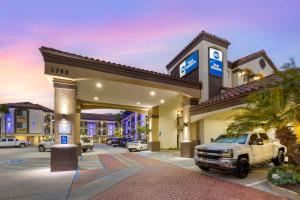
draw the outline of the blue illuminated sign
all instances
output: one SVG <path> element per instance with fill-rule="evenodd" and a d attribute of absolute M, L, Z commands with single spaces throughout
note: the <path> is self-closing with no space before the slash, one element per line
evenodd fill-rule
<path fill-rule="evenodd" d="M 68 144 L 68 136 L 64 135 L 62 135 L 61 138 L 61 144 Z"/>
<path fill-rule="evenodd" d="M 209 49 L 209 74 L 214 76 L 221 77 L 222 79 L 223 75 L 223 58 L 222 51 L 216 50 L 218 49 L 210 48 Z"/>
<path fill-rule="evenodd" d="M 183 61 L 181 63 L 179 66 L 180 74 L 180 78 L 188 74 L 192 71 L 196 69 L 197 67 L 198 69 L 199 62 L 199 58 L 198 51 L 196 51 L 191 54 Z"/>

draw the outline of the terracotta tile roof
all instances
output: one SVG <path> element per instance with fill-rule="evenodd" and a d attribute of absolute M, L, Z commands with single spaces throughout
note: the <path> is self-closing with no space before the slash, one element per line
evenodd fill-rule
<path fill-rule="evenodd" d="M 211 42 L 212 41 L 220 43 L 218 44 L 227 48 L 230 44 L 230 43 L 228 40 L 224 39 L 212 34 L 203 31 L 197 35 L 193 40 L 176 55 L 166 66 L 167 69 L 169 69 L 176 63 L 181 59 L 186 56 L 188 52 L 203 40 L 207 40 Z"/>
<path fill-rule="evenodd" d="M 118 119 L 116 115 L 112 114 L 104 114 L 88 113 L 81 113 L 80 116 L 81 120 L 89 120 L 106 121 L 117 121 Z"/>
<path fill-rule="evenodd" d="M 30 102 L 19 102 L 17 103 L 8 103 L 4 105 L 7 105 L 11 108 L 21 108 L 26 109 L 41 110 L 45 112 L 55 113 L 54 112 L 53 110 L 38 104 L 34 104 Z"/>
<path fill-rule="evenodd" d="M 201 103 L 195 107 L 191 108 L 191 111 L 200 110 L 208 107 L 212 107 L 212 108 L 218 104 L 226 102 L 230 102 L 236 100 L 241 99 L 256 91 L 257 91 L 267 86 L 267 85 L 274 84 L 280 80 L 280 79 L 277 75 L 273 74 L 271 75 L 266 77 L 260 80 L 253 81 L 243 85 L 228 89 L 224 92 L 214 97 L 213 97 L 206 101 Z M 242 102 L 239 103 L 242 104 Z"/>
<path fill-rule="evenodd" d="M 153 71 L 148 70 L 140 68 L 130 66 L 116 63 L 97 59 L 92 58 L 80 55 L 67 52 L 59 50 L 52 48 L 42 46 L 39 50 L 43 53 L 41 54 L 46 54 L 57 55 L 76 59 L 95 63 L 108 65 L 112 67 L 114 67 L 119 70 L 129 70 L 132 72 L 140 72 L 149 75 L 153 75 L 157 77 L 160 77 L 165 78 L 171 80 L 180 81 L 183 83 L 189 83 L 198 86 L 202 87 L 202 83 L 191 79 L 184 78 L 180 78 L 177 76 L 170 75 Z"/>
<path fill-rule="evenodd" d="M 229 61 L 228 63 L 228 67 L 232 69 L 234 69 L 243 64 L 247 63 L 260 57 L 262 57 L 267 61 L 274 71 L 276 71 L 278 70 L 274 63 L 272 61 L 269 57 L 264 50 L 261 50 L 256 52 L 241 58 L 232 62 Z"/>

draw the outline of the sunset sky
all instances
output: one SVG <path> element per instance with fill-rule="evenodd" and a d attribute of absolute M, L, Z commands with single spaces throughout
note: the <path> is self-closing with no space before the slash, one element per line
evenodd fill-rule
<path fill-rule="evenodd" d="M 229 60 L 233 60 L 264 48 L 276 65 L 279 67 L 291 57 L 295 57 L 296 63 L 300 63 L 300 0 L 250 0 L 246 1 L 236 0 L 215 0 L 211 1 L 191 0 L 101 0 L 77 1 L 53 0 L 49 1 L 33 0 L 19 1 L 15 0 L 0 0 L 0 103 L 29 101 L 53 108 L 53 89 L 52 84 L 48 82 L 43 74 L 44 64 L 38 48 L 42 45 L 70 52 L 147 69 L 166 73 L 165 65 L 202 30 L 217 35 L 230 41 L 229 54 Z"/>

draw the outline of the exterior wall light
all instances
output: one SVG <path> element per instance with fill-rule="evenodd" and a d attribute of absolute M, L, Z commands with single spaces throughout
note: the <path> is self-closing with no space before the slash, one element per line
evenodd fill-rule
<path fill-rule="evenodd" d="M 102 84 L 100 83 L 96 83 L 96 87 L 98 88 L 102 88 Z"/>
<path fill-rule="evenodd" d="M 140 102 L 137 102 L 137 105 L 140 105 Z"/>
<path fill-rule="evenodd" d="M 66 114 L 62 114 L 62 120 L 66 120 Z"/>
<path fill-rule="evenodd" d="M 165 101 L 166 100 L 162 99 L 161 98 L 160 103 L 164 103 Z"/>
<path fill-rule="evenodd" d="M 151 96 L 155 96 L 156 92 L 155 94 L 155 91 L 151 91 L 150 94 Z"/>
<path fill-rule="evenodd" d="M 96 100 L 100 99 L 98 97 L 94 97 L 94 100 L 98 101 Z"/>

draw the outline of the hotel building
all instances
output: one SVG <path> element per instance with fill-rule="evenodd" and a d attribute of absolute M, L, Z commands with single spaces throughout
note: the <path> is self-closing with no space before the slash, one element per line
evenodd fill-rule
<path fill-rule="evenodd" d="M 29 102 L 21 102 L 19 103 L 10 103 L 6 104 L 9 108 L 9 112 L 5 114 L 3 112 L 1 115 L 1 124 L 0 122 L 1 130 L 1 138 L 8 137 L 14 137 L 20 140 L 27 140 L 31 142 L 31 144 L 36 145 L 41 141 L 44 136 L 49 136 L 53 135 L 54 131 L 54 111 L 38 104 L 34 104 Z"/>
<path fill-rule="evenodd" d="M 138 127 L 150 126 L 149 125 L 149 119 L 147 115 L 135 112 L 131 112 L 128 111 L 124 112 L 124 113 L 120 123 L 122 128 L 122 133 L 125 138 L 129 138 L 135 140 L 139 140 L 139 139 L 143 140 L 147 140 L 147 134 L 145 133 L 139 133 L 138 131 Z"/>
<path fill-rule="evenodd" d="M 42 141 L 44 137 L 53 137 L 54 129 L 54 111 L 38 104 L 34 104 L 30 102 L 21 102 L 19 103 L 10 103 L 6 104 L 9 108 L 9 112 L 5 114 L 3 113 L 1 114 L 0 123 L 0 128 L 1 138 L 12 137 L 16 138 L 20 140 L 25 140 L 30 141 L 32 145 L 36 146 L 40 142 Z M 119 120 L 116 115 L 110 114 L 99 114 L 81 113 L 80 128 L 80 135 L 86 135 L 94 137 L 94 142 L 105 142 L 107 137 L 113 137 L 115 132 L 120 129 L 120 124 Z"/>
<path fill-rule="evenodd" d="M 148 145 L 151 151 L 158 151 L 162 148 L 173 148 L 180 147 L 182 157 L 192 157 L 194 152 L 194 145 L 202 143 L 208 143 L 226 131 L 227 126 L 231 121 L 231 117 L 234 109 L 244 104 L 244 99 L 250 94 L 263 88 L 268 84 L 279 79 L 275 74 L 278 69 L 264 50 L 258 51 L 233 61 L 228 60 L 230 41 L 202 31 L 166 65 L 167 73 L 159 73 L 147 70 L 92 58 L 45 47 L 40 48 L 45 64 L 45 74 L 54 86 L 55 94 L 55 128 L 61 124 L 62 116 L 66 116 L 67 122 L 79 128 L 81 110 L 102 108 L 121 109 L 148 115 L 150 132 Z M 77 128 L 68 130 L 69 143 L 78 143 Z M 124 130 L 125 134 L 132 136 L 136 127 L 127 120 L 127 124 L 131 130 Z M 65 133 L 55 131 L 56 142 L 60 144 L 60 139 Z M 300 137 L 300 125 L 293 123 L 296 132 Z M 131 120 L 137 116 L 131 116 Z"/>
<path fill-rule="evenodd" d="M 94 142 L 100 143 L 104 143 L 108 137 L 109 138 L 110 138 L 114 137 L 116 131 L 120 131 L 120 122 L 117 116 L 112 114 L 97 114 L 85 113 L 81 113 L 80 128 L 80 134 L 82 135 L 86 135 L 91 136 L 94 138 Z"/>

